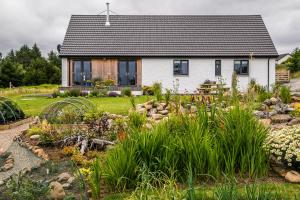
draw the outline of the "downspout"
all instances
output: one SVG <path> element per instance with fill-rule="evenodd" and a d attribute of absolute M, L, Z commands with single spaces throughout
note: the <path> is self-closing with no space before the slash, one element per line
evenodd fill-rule
<path fill-rule="evenodd" d="M 267 81 L 268 93 L 270 90 L 270 82 L 269 81 L 270 77 L 269 73 L 270 75 L 270 58 L 268 58 L 268 68 L 267 77 Z"/>

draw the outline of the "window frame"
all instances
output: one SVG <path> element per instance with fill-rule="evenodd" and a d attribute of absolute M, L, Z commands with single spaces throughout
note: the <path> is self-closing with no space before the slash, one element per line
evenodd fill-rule
<path fill-rule="evenodd" d="M 218 60 L 215 60 L 215 76 L 222 76 L 222 61 L 220 59 L 216 59 Z M 219 73 L 217 73 L 217 62 L 219 62 L 220 68 Z"/>
<path fill-rule="evenodd" d="M 249 70 L 250 64 L 249 60 L 245 59 L 235 59 L 233 64 L 234 66 L 233 65 L 234 71 L 235 71 L 237 75 L 242 76 L 248 76 L 249 74 Z M 245 73 L 241 72 L 243 71 L 243 62 L 247 62 L 247 72 Z M 237 71 L 235 67 L 237 61 L 238 63 L 239 61 L 239 68 L 238 72 L 240 73 L 237 73 Z"/>
<path fill-rule="evenodd" d="M 78 86 L 82 86 L 84 82 L 82 77 L 84 72 L 84 64 L 85 62 L 89 62 L 90 64 L 90 80 L 84 80 L 87 81 L 92 81 L 92 60 L 88 59 L 77 59 L 72 61 L 72 84 L 73 86 L 77 86 L 79 84 L 75 84 L 74 79 L 75 81 L 75 64 L 76 62 L 80 62 L 80 72 L 81 80 L 82 78 L 80 85 Z"/>
<path fill-rule="evenodd" d="M 176 59 L 174 60 L 173 61 L 173 75 L 176 76 L 189 76 L 189 60 L 185 59 Z M 175 62 L 179 62 L 180 64 L 179 63 L 180 67 L 180 71 L 182 72 L 182 63 L 185 62 L 187 63 L 187 73 L 175 73 Z"/>

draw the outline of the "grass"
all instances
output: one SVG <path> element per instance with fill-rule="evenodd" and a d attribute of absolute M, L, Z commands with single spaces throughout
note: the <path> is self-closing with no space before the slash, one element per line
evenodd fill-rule
<path fill-rule="evenodd" d="M 59 86 L 60 85 L 45 84 L 41 84 L 43 85 L 35 86 L 25 86 L 13 88 L 12 89 L 8 88 L 0 88 L 0 96 L 4 96 L 9 97 L 17 95 L 33 94 L 37 94 L 41 93 L 42 94 L 46 94 L 46 93 L 50 94 L 57 90 Z"/>
<path fill-rule="evenodd" d="M 248 198 L 244 198 L 245 200 L 252 199 L 258 200 L 267 199 L 272 199 L 271 194 L 264 198 L 256 198 L 260 194 L 253 189 L 262 188 L 262 191 L 266 189 L 265 193 L 276 193 L 280 196 L 282 196 L 284 200 L 298 200 L 299 198 L 300 184 L 284 183 L 272 183 L 258 184 L 258 182 L 255 186 L 251 186 L 241 185 L 237 185 L 236 187 L 230 188 L 229 186 L 223 187 L 218 185 L 210 186 L 199 186 L 195 187 L 195 199 L 199 199 L 213 200 L 218 199 L 216 197 L 216 193 L 220 195 L 219 199 L 226 199 L 225 195 L 229 193 L 231 189 L 236 189 L 237 193 L 244 196 L 248 193 L 251 193 L 251 188 L 257 196 L 255 198 L 251 198 L 248 194 Z M 117 193 L 106 196 L 105 200 L 113 200 L 130 199 L 131 193 Z M 178 191 L 182 194 L 185 194 L 187 191 L 187 189 L 182 189 Z M 162 193 L 166 191 L 159 192 Z M 229 200 L 233 200 L 232 198 Z M 202 197 L 205 196 L 205 198 Z"/>
<path fill-rule="evenodd" d="M 65 99 L 63 98 L 50 98 L 42 96 L 31 96 L 15 95 L 13 96 L 9 96 L 9 99 L 10 98 L 16 102 L 24 112 L 25 112 L 26 116 L 35 116 L 39 115 L 42 110 L 52 103 L 55 102 Z M 116 114 L 120 114 L 124 115 L 128 113 L 128 111 L 132 106 L 130 102 L 130 98 L 128 97 L 92 97 L 87 99 L 91 101 L 91 102 L 95 104 L 99 109 L 104 111 Z M 142 103 L 147 101 L 147 97 L 143 96 L 140 96 L 135 99 L 136 103 Z"/>
<path fill-rule="evenodd" d="M 237 176 L 254 178 L 264 176 L 268 170 L 267 154 L 263 148 L 263 143 L 267 134 L 267 130 L 255 119 L 250 111 L 236 107 L 228 112 L 224 112 L 220 111 L 208 113 L 203 109 L 199 109 L 197 117 L 192 118 L 185 116 L 176 116 L 172 117 L 167 121 L 159 124 L 150 130 L 135 131 L 135 127 L 128 134 L 130 136 L 108 153 L 104 167 L 104 176 L 107 184 L 116 190 L 123 190 L 126 188 L 135 188 L 139 182 L 138 175 L 144 164 L 150 172 L 155 174 L 159 172 L 178 181 L 186 180 L 187 173 L 191 164 L 195 180 L 204 180 L 211 177 L 221 180 L 225 175 L 230 177 Z"/>

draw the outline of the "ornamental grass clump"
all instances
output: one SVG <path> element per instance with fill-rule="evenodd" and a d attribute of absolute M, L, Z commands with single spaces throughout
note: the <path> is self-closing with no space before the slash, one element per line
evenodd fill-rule
<path fill-rule="evenodd" d="M 280 161 L 287 166 L 292 168 L 299 169 L 300 169 L 300 125 L 295 125 L 297 126 L 287 127 L 280 130 L 272 131 L 268 136 L 266 142 L 266 146 L 268 150 L 269 148 L 270 153 L 279 161 Z"/>
<path fill-rule="evenodd" d="M 204 179 L 202 177 L 213 177 L 219 179 L 225 176 L 237 176 L 255 178 L 263 175 L 267 172 L 268 166 L 268 155 L 263 146 L 265 140 L 267 136 L 267 130 L 252 116 L 251 111 L 236 107 L 227 112 L 217 111 L 213 108 L 209 113 L 203 108 L 199 108 L 197 115 L 193 117 L 183 115 L 170 117 L 169 120 L 160 123 L 152 129 L 141 129 L 130 132 L 124 141 L 118 144 L 113 150 L 109 151 L 104 164 L 103 175 L 107 184 L 115 189 L 122 190 L 136 187 L 139 181 L 138 177 L 141 166 L 146 166 L 150 173 L 155 173 L 159 172 L 178 181 L 182 181 L 187 179 L 189 173 L 192 173 L 196 180 Z"/>

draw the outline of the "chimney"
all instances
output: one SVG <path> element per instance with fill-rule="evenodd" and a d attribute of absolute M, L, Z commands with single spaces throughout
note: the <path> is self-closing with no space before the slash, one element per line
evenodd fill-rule
<path fill-rule="evenodd" d="M 110 26 L 109 18 L 109 14 L 110 10 L 109 9 L 109 3 L 106 3 L 107 7 L 107 11 L 106 20 L 105 26 Z"/>

